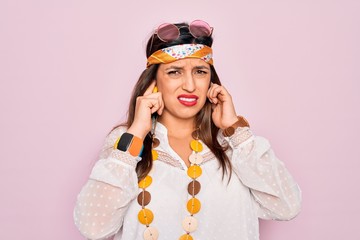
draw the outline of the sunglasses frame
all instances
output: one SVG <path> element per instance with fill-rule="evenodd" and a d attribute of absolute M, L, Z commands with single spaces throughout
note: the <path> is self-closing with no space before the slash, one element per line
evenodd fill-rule
<path fill-rule="evenodd" d="M 189 33 L 195 38 L 203 37 L 204 36 L 209 37 L 212 35 L 213 31 L 214 28 L 212 27 L 206 22 L 202 20 L 196 19 L 198 20 L 194 20 L 188 25 L 190 26 L 183 26 L 179 27 L 174 24 L 170 23 L 164 23 L 160 25 L 159 26 L 154 32 L 152 35 L 151 43 L 150 46 L 150 50 L 152 49 L 153 41 L 155 35 L 163 42 L 168 42 L 173 41 L 179 38 L 180 34 L 180 29 L 183 28 L 187 28 L 189 29 Z M 163 26 L 167 25 L 166 26 L 170 25 L 173 26 L 177 29 L 177 37 L 173 39 L 167 40 L 165 40 L 159 36 L 158 32 L 162 29 Z M 209 34 L 205 35 L 196 36 L 191 30 L 191 26 L 194 25 L 195 22 L 197 22 L 199 21 L 209 28 L 210 32 Z"/>
<path fill-rule="evenodd" d="M 174 24 L 168 23 L 164 23 L 159 26 L 155 31 L 154 34 L 156 34 L 160 40 L 164 42 L 168 42 L 173 41 L 179 38 L 180 34 L 180 29 L 183 28 L 188 28 L 191 35 L 196 38 L 204 36 L 208 37 L 212 35 L 213 29 L 208 23 L 202 20 L 194 20 L 188 25 L 190 26 L 183 26 L 179 27 Z M 173 39 L 167 41 L 162 38 L 159 36 L 159 32 L 164 26 L 168 26 L 169 25 L 170 25 L 176 28 L 173 29 L 177 29 L 177 37 Z M 200 35 L 198 36 L 191 31 L 192 25 L 194 25 L 195 22 L 197 22 L 199 21 L 205 25 L 210 31 L 211 32 L 207 35 Z M 195 27 L 198 27 L 196 24 Z"/>

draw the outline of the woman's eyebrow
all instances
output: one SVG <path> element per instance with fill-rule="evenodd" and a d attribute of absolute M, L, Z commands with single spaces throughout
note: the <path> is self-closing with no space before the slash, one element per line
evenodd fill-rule
<path fill-rule="evenodd" d="M 194 67 L 194 69 L 205 69 L 209 70 L 209 67 L 202 65 Z"/>
<path fill-rule="evenodd" d="M 167 70 L 171 70 L 169 69 L 174 70 L 181 70 L 185 68 L 181 66 L 170 66 L 167 68 L 164 69 Z M 192 69 L 205 69 L 209 70 L 209 67 L 202 65 L 198 65 L 200 66 L 196 66 Z"/>
<path fill-rule="evenodd" d="M 170 69 L 175 70 L 179 70 L 183 69 L 183 67 L 175 66 L 171 66 L 167 68 L 164 70 L 169 70 Z"/>

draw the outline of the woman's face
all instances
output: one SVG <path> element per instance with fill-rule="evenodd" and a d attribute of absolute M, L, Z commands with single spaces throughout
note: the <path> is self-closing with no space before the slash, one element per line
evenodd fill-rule
<path fill-rule="evenodd" d="M 170 63 L 160 65 L 157 72 L 157 79 L 156 79 L 159 92 L 161 91 L 164 102 L 164 110 L 161 117 L 172 117 L 184 119 L 193 118 L 201 109 L 204 105 L 207 99 L 207 92 L 209 88 L 211 74 L 210 65 L 202 60 L 201 59 L 187 58 L 188 59 L 183 59 Z"/>

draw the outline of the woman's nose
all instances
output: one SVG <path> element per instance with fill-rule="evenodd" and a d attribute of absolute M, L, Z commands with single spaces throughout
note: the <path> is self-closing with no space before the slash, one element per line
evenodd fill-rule
<path fill-rule="evenodd" d="M 193 77 L 192 73 L 191 73 L 184 75 L 184 79 L 182 89 L 188 92 L 194 92 L 196 88 L 196 87 L 194 79 L 194 75 Z"/>

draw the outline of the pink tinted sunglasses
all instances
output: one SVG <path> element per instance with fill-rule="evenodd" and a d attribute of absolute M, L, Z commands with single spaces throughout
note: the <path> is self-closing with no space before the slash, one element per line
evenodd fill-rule
<path fill-rule="evenodd" d="M 176 25 L 169 23 L 165 23 L 160 25 L 155 31 L 153 35 L 151 40 L 150 49 L 152 48 L 153 40 L 155 33 L 161 41 L 166 42 L 170 42 L 175 40 L 179 38 L 180 34 L 180 30 L 178 29 L 184 28 L 188 28 L 191 35 L 196 38 L 203 37 L 208 37 L 212 35 L 213 29 L 207 22 L 200 20 L 194 20 L 187 26 L 177 27 Z"/>
<path fill-rule="evenodd" d="M 167 23 L 163 23 L 165 24 L 161 24 L 156 30 L 155 33 L 161 41 L 165 42 L 169 42 L 178 39 L 180 35 L 180 28 L 187 28 L 187 26 L 179 27 L 173 24 Z M 196 38 L 201 37 L 206 37 L 211 36 L 213 29 L 207 22 L 200 20 L 193 20 L 189 25 L 189 31 L 192 36 Z"/>

